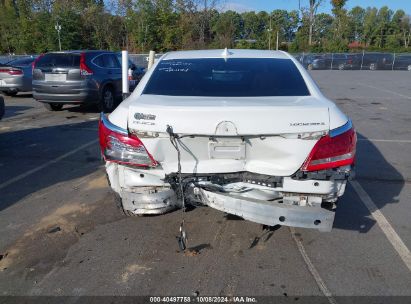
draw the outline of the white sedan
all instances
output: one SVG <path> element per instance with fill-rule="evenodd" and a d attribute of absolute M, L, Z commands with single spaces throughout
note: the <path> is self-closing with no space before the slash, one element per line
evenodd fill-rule
<path fill-rule="evenodd" d="M 333 225 L 336 203 L 343 194 L 355 161 L 356 133 L 349 118 L 331 101 L 324 96 L 305 69 L 290 54 L 280 51 L 248 50 L 231 50 L 174 51 L 163 55 L 145 75 L 133 93 L 108 117 L 102 115 L 99 126 L 100 145 L 111 187 L 118 195 L 123 210 L 127 215 L 161 214 L 189 203 L 202 204 L 259 223 L 271 226 L 276 224 L 330 231 Z"/>

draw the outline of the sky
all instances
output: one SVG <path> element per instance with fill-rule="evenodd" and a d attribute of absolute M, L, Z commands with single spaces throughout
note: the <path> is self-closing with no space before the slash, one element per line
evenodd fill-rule
<path fill-rule="evenodd" d="M 222 7 L 224 11 L 230 9 L 238 12 L 251 11 L 271 11 L 277 9 L 293 10 L 294 9 L 298 10 L 298 6 L 299 0 L 229 0 L 222 0 Z M 407 14 L 411 14 L 411 0 L 348 0 L 345 6 L 348 10 L 353 7 L 358 6 L 365 8 L 369 6 L 380 8 L 383 6 L 388 6 L 392 10 L 403 9 Z M 331 7 L 330 0 L 323 0 L 323 2 L 319 9 L 319 12 L 331 13 Z M 307 7 L 310 0 L 300 0 L 302 7 Z"/>

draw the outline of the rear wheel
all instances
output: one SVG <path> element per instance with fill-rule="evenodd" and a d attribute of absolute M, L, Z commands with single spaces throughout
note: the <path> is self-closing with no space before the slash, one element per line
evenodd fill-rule
<path fill-rule="evenodd" d="M 344 70 L 345 68 L 344 64 L 339 64 L 338 67 L 339 70 Z"/>
<path fill-rule="evenodd" d="M 106 113 L 114 110 L 115 104 L 114 92 L 111 86 L 105 86 L 103 89 L 101 96 L 101 98 L 99 104 L 99 110 Z"/>
<path fill-rule="evenodd" d="M 308 70 L 312 70 L 313 69 L 313 65 L 312 64 L 308 64 L 308 67 L 307 65 Z"/>
<path fill-rule="evenodd" d="M 44 103 L 44 106 L 47 110 L 52 111 L 61 111 L 63 107 L 63 104 L 53 103 Z"/>
<path fill-rule="evenodd" d="M 5 91 L 4 93 L 8 96 L 16 96 L 18 92 L 16 91 Z"/>
<path fill-rule="evenodd" d="M 407 70 L 410 71 L 411 71 L 411 65 L 408 65 Z"/>
<path fill-rule="evenodd" d="M 369 68 L 371 69 L 369 70 L 376 70 L 377 68 L 377 64 L 375 63 L 371 63 Z"/>

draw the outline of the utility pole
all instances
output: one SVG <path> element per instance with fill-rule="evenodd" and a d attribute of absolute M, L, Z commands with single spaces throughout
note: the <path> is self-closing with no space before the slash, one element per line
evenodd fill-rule
<path fill-rule="evenodd" d="M 60 37 L 61 25 L 60 26 L 57 20 L 55 27 L 55 31 L 56 30 L 58 34 L 59 49 L 61 52 L 61 41 Z"/>
<path fill-rule="evenodd" d="M 276 49 L 278 52 L 279 48 L 279 33 L 277 30 L 276 43 Z"/>
<path fill-rule="evenodd" d="M 267 29 L 269 36 L 268 49 L 271 50 L 271 40 L 272 24 L 272 15 L 270 12 L 270 27 L 271 28 Z"/>

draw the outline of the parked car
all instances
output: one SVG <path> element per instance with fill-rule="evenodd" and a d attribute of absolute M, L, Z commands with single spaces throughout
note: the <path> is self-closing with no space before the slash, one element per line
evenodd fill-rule
<path fill-rule="evenodd" d="M 304 54 L 299 56 L 298 60 L 306 69 L 311 70 L 313 69 L 313 61 L 317 59 L 322 58 L 323 55 L 313 54 Z"/>
<path fill-rule="evenodd" d="M 331 67 L 332 58 L 332 54 L 324 54 L 320 56 L 316 56 L 318 57 L 314 59 L 311 65 L 311 69 L 320 70 L 330 69 Z"/>
<path fill-rule="evenodd" d="M 122 99 L 122 81 L 121 65 L 115 52 L 103 51 L 65 51 L 63 52 L 53 52 L 42 55 L 34 62 L 33 69 L 33 97 L 38 101 L 43 103 L 48 110 L 54 111 L 61 110 L 64 104 L 97 104 L 101 111 L 108 112 L 112 111 Z"/>
<path fill-rule="evenodd" d="M 393 54 L 387 53 L 365 53 L 363 57 L 362 64 L 362 69 L 377 70 L 390 70 L 392 69 L 393 59 L 394 59 Z"/>
<path fill-rule="evenodd" d="M 139 66 L 135 64 L 129 59 L 128 62 L 129 69 L 131 70 L 131 77 L 129 80 L 129 89 L 131 93 L 135 88 L 145 73 L 145 68 Z M 117 53 L 117 57 L 121 65 L 122 65 L 122 55 L 121 53 Z"/>
<path fill-rule="evenodd" d="M 0 96 L 0 118 L 1 120 L 4 115 L 5 113 L 5 105 L 3 96 Z"/>
<path fill-rule="evenodd" d="M 19 92 L 27 92 L 32 90 L 32 64 L 36 57 L 27 57 L 25 58 L 18 58 L 10 61 L 4 64 L 0 64 L 0 91 L 9 96 L 15 96 Z"/>
<path fill-rule="evenodd" d="M 395 56 L 395 59 L 393 67 L 394 70 L 404 70 L 411 71 L 411 55 L 407 54 L 408 55 L 400 55 L 402 54 Z"/>
<path fill-rule="evenodd" d="M 165 54 L 146 74 L 137 89 L 108 117 L 102 114 L 99 126 L 101 153 L 105 160 L 109 183 L 118 196 L 121 208 L 127 215 L 160 214 L 179 207 L 184 207 L 185 202 L 200 203 L 254 222 L 272 226 L 281 225 L 331 230 L 337 201 L 344 193 L 347 180 L 351 175 L 355 156 L 356 134 L 350 119 L 323 95 L 303 66 L 289 54 L 280 51 L 242 50 L 206 50 L 173 52 Z"/>
<path fill-rule="evenodd" d="M 352 54 L 347 54 L 347 59 L 342 69 L 347 70 L 359 70 L 361 69 L 362 57 L 363 55 L 359 53 L 356 53 Z"/>
<path fill-rule="evenodd" d="M 325 54 L 316 58 L 312 63 L 312 69 L 331 69 L 335 70 L 336 69 L 340 70 L 355 69 L 360 69 L 360 64 L 359 57 L 354 54 L 341 54 L 335 53 L 337 54 Z"/>

